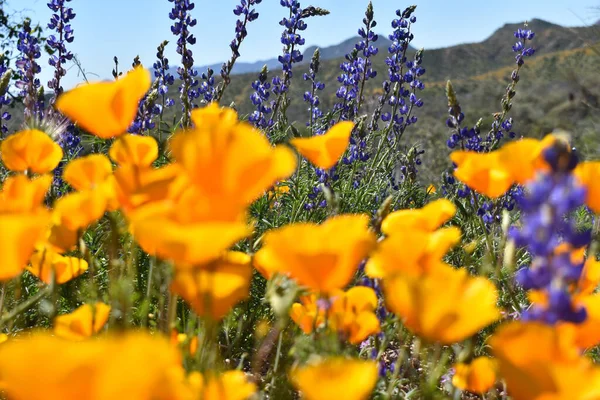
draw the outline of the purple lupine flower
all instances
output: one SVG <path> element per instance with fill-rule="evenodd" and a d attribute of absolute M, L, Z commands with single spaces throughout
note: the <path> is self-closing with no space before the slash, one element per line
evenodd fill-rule
<path fill-rule="evenodd" d="M 532 258 L 531 264 L 523 267 L 516 274 L 517 281 L 524 289 L 543 291 L 548 297 L 548 305 L 535 304 L 521 315 L 523 320 L 536 320 L 551 324 L 563 321 L 574 323 L 582 323 L 587 317 L 586 308 L 575 304 L 571 296 L 570 287 L 579 281 L 584 263 L 572 259 L 570 252 L 556 252 L 557 247 L 562 244 L 567 244 L 571 248 L 576 249 L 588 246 L 591 241 L 591 230 L 577 230 L 571 214 L 585 203 L 586 189 L 580 185 L 572 173 L 578 162 L 576 151 L 569 148 L 569 144 L 558 138 L 552 145 L 544 151 L 544 157 L 551 169 L 547 172 L 540 173 L 536 180 L 526 186 L 526 194 L 520 199 L 520 206 L 523 212 L 521 228 L 512 227 L 510 236 L 517 246 L 527 248 Z"/>
<path fill-rule="evenodd" d="M 46 43 L 53 51 L 48 63 L 55 69 L 53 79 L 48 82 L 48 88 L 53 89 L 54 95 L 50 103 L 54 103 L 56 99 L 64 90 L 61 84 L 61 80 L 66 74 L 65 64 L 73 59 L 73 54 L 67 49 L 66 44 L 74 41 L 74 32 L 70 23 L 76 15 L 71 8 L 65 5 L 72 0 L 52 0 L 48 3 L 48 7 L 53 11 L 48 27 L 56 33 L 49 36 Z"/>
<path fill-rule="evenodd" d="M 168 97 L 168 88 L 174 84 L 174 76 L 169 71 L 169 60 L 164 54 L 165 48 L 169 41 L 165 41 L 158 46 L 156 55 L 157 59 L 153 65 L 155 79 L 157 80 L 156 85 L 158 91 L 158 95 L 160 99 L 159 121 L 162 121 L 162 117 L 166 108 L 168 108 L 174 105 L 174 100 Z"/>
<path fill-rule="evenodd" d="M 280 21 L 280 25 L 285 27 L 281 37 L 281 42 L 284 46 L 283 50 L 283 54 L 277 57 L 282 66 L 282 77 L 277 76 L 272 79 L 272 91 L 276 97 L 272 102 L 271 107 L 273 111 L 272 119 L 276 120 L 283 101 L 289 89 L 289 85 L 293 74 L 292 70 L 295 63 L 299 63 L 303 60 L 303 56 L 298 47 L 305 45 L 305 39 L 298 33 L 308 28 L 303 19 L 303 11 L 298 0 L 280 0 L 280 5 L 289 9 L 289 17 L 285 17 Z"/>
<path fill-rule="evenodd" d="M 39 41 L 34 32 L 31 26 L 31 20 L 25 19 L 22 29 L 18 36 L 17 48 L 20 54 L 16 62 L 16 66 L 18 70 L 19 79 L 15 84 L 20 90 L 19 94 L 23 99 L 25 107 L 24 113 L 26 121 L 35 118 L 42 119 L 44 106 L 43 93 L 40 97 L 41 86 L 40 81 L 36 76 L 41 70 L 41 68 L 37 61 L 41 56 Z"/>
<path fill-rule="evenodd" d="M 363 100 L 363 93 L 365 84 L 367 81 L 376 77 L 377 73 L 372 67 L 372 62 L 371 57 L 378 54 L 379 49 L 373 45 L 378 39 L 378 35 L 371 30 L 378 25 L 374 19 L 374 13 L 372 3 L 370 2 L 365 13 L 365 17 L 363 20 L 364 26 L 358 30 L 358 34 L 362 39 L 355 46 L 354 50 L 345 56 L 347 61 L 343 62 L 340 66 L 342 73 L 338 78 L 338 82 L 342 84 L 335 95 L 342 101 L 335 104 L 334 111 L 340 111 L 339 120 L 353 120 L 358 113 Z"/>
<path fill-rule="evenodd" d="M 201 101 L 206 104 L 212 102 L 215 98 L 217 94 L 217 90 L 215 87 L 215 82 L 214 73 L 213 69 L 209 68 L 208 67 L 207 71 L 201 74 L 201 82 L 198 88 L 198 93 L 201 97 Z"/>
<path fill-rule="evenodd" d="M 256 109 L 249 117 L 249 121 L 258 128 L 265 130 L 273 125 L 273 121 L 270 117 L 272 110 L 269 103 L 270 91 L 271 85 L 268 81 L 268 71 L 266 66 L 264 66 L 259 75 L 257 80 L 252 83 L 252 87 L 254 90 L 250 98 Z"/>
<path fill-rule="evenodd" d="M 310 63 L 309 72 L 303 75 L 303 80 L 311 82 L 311 91 L 306 91 L 304 94 L 304 101 L 310 105 L 308 109 L 310 114 L 309 120 L 306 124 L 314 134 L 322 133 L 322 130 L 316 128 L 315 125 L 319 119 L 323 116 L 323 112 L 319 109 L 320 101 L 318 94 L 317 93 L 325 88 L 325 84 L 317 80 L 316 75 L 318 74 L 320 63 L 320 54 L 319 49 L 316 49 Z"/>
<path fill-rule="evenodd" d="M 239 17 L 243 16 L 243 20 L 239 18 L 236 22 L 235 37 L 230 44 L 232 55 L 231 59 L 226 62 L 222 65 L 220 73 L 222 80 L 214 95 L 214 101 L 220 101 L 224 92 L 230 81 L 230 75 L 236 61 L 240 56 L 239 50 L 243 41 L 248 36 L 247 28 L 247 24 L 258 19 L 259 14 L 254 7 L 262 2 L 262 0 L 241 0 L 241 3 L 236 6 L 233 11 L 235 15 Z"/>
<path fill-rule="evenodd" d="M 414 36 L 411 31 L 411 26 L 416 22 L 416 18 L 413 14 L 417 6 L 411 6 L 402 11 L 397 9 L 396 15 L 400 18 L 393 20 L 391 25 L 394 30 L 388 37 L 392 42 L 388 49 L 389 54 L 385 61 L 388 68 L 388 78 L 383 84 L 383 93 L 379 99 L 379 104 L 374 113 L 370 125 L 370 130 L 377 130 L 379 120 L 387 123 L 388 140 L 399 142 L 407 127 L 416 123 L 418 119 L 413 113 L 413 109 L 422 107 L 425 103 L 416 94 L 425 88 L 422 77 L 427 71 L 422 67 L 423 55 L 423 50 L 417 51 L 413 60 L 408 60 L 406 55 Z M 383 109 L 386 104 L 391 107 L 391 112 L 383 113 Z"/>
<path fill-rule="evenodd" d="M 0 139 L 4 137 L 8 132 L 8 128 L 5 123 L 5 122 L 10 120 L 12 118 L 11 114 L 7 111 L 2 111 L 3 106 L 7 106 L 12 103 L 12 99 L 9 93 L 9 87 L 13 72 L 7 65 L 8 61 L 4 57 L 0 61 L 0 113 L 1 111 L 0 120 Z"/>
<path fill-rule="evenodd" d="M 449 115 L 446 124 L 450 129 L 451 133 L 446 145 L 451 149 L 458 149 L 480 152 L 488 152 L 494 150 L 503 139 L 513 139 L 518 136 L 513 130 L 514 120 L 508 116 L 508 112 L 511 108 L 511 100 L 516 94 L 515 89 L 519 79 L 519 72 L 524 62 L 517 62 L 518 66 L 511 74 L 511 82 L 502 101 L 503 112 L 494 114 L 494 120 L 486 137 L 481 137 L 481 120 L 473 127 L 466 127 L 462 126 L 465 116 L 461 109 L 454 90 L 450 81 L 448 81 L 446 90 L 448 99 Z M 477 212 L 486 224 L 490 224 L 494 222 L 500 222 L 502 209 L 513 210 L 519 199 L 523 194 L 523 189 L 519 187 L 513 187 L 497 201 L 493 203 L 486 202 L 484 197 L 469 190 L 461 184 L 458 189 L 452 187 L 455 183 L 452 177 L 452 182 L 448 179 L 451 175 L 447 174 L 442 190 L 444 194 L 453 191 L 460 197 L 475 196 L 480 207 Z M 514 35 L 522 41 L 513 46 L 513 50 L 521 55 L 520 60 L 533 54 L 534 50 L 525 46 L 526 41 L 534 39 L 535 34 L 530 30 L 518 29 Z"/>
<path fill-rule="evenodd" d="M 171 28 L 172 33 L 178 37 L 177 44 L 177 52 L 181 57 L 181 65 L 177 70 L 182 83 L 180 87 L 180 95 L 182 102 L 182 108 L 183 112 L 182 125 L 187 128 L 191 122 L 191 110 L 195 107 L 194 100 L 200 96 L 197 88 L 199 83 L 196 78 L 198 73 L 193 67 L 194 63 L 193 54 L 187 45 L 194 45 L 196 42 L 194 35 L 190 33 L 189 28 L 193 27 L 197 24 L 197 20 L 192 18 L 190 13 L 195 7 L 194 3 L 189 0 L 167 0 L 174 3 L 169 16 L 174 22 Z"/>

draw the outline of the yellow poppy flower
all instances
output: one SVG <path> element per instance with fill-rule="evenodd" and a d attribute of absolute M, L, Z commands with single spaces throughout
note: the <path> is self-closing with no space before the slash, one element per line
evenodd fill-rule
<path fill-rule="evenodd" d="M 309 223 L 301 223 L 288 225 L 266 233 L 263 239 L 264 246 L 254 255 L 254 263 L 269 274 L 276 272 L 288 274 L 300 284 L 307 287 L 316 292 L 330 293 L 336 290 L 344 288 L 351 280 L 359 264 L 368 255 L 375 245 L 376 241 L 375 235 L 368 228 L 369 218 L 365 215 L 342 215 L 331 218 L 320 225 Z"/>
<path fill-rule="evenodd" d="M 54 333 L 58 336 L 69 340 L 78 341 L 84 340 L 99 332 L 108 320 L 111 308 L 110 306 L 100 302 L 93 304 L 84 304 L 69 314 L 57 316 L 54 321 Z"/>
<path fill-rule="evenodd" d="M 109 155 L 111 159 L 121 166 L 128 165 L 134 165 L 140 167 L 149 167 L 158 157 L 158 145 L 155 139 L 150 136 L 142 136 L 130 134 L 126 134 L 121 136 L 114 142 L 109 151 Z"/>
<path fill-rule="evenodd" d="M 371 395 L 378 378 L 378 365 L 373 361 L 356 360 L 341 358 L 333 358 L 324 360 L 316 364 L 297 368 L 291 371 L 291 379 L 294 385 L 307 400 L 329 400 L 333 399 L 356 400 L 365 400 Z"/>
<path fill-rule="evenodd" d="M 106 196 L 100 195 L 98 191 L 92 190 L 83 191 L 70 193 L 58 199 L 55 203 L 54 207 L 55 217 L 60 221 L 60 225 L 64 225 L 68 230 L 73 231 L 83 230 L 93 223 L 99 220 L 104 214 L 108 205 L 108 200 Z"/>
<path fill-rule="evenodd" d="M 193 270 L 178 271 L 171 286 L 171 290 L 187 301 L 199 316 L 210 317 L 216 320 L 220 320 L 239 302 L 245 299 L 249 294 L 250 281 L 252 276 L 251 261 L 250 256 L 240 252 L 228 252 L 220 259 L 209 264 Z"/>
<path fill-rule="evenodd" d="M 170 140 L 169 147 L 175 160 L 185 171 L 202 196 L 208 198 L 236 200 L 239 209 L 243 209 L 258 198 L 277 181 L 287 178 L 295 171 L 297 160 L 293 151 L 284 146 L 272 147 L 264 135 L 247 123 L 232 121 L 232 111 L 223 112 L 215 103 L 193 112 L 192 117 L 199 121 L 205 119 L 211 123 L 196 123 L 195 128 L 177 133 Z"/>
<path fill-rule="evenodd" d="M 83 274 L 88 268 L 88 264 L 85 260 L 74 257 L 63 256 L 49 249 L 42 249 L 37 252 L 31 257 L 30 264 L 26 269 L 47 284 L 51 284 L 53 275 L 56 283 L 61 284 L 65 283 Z"/>
<path fill-rule="evenodd" d="M 344 121 L 336 124 L 323 135 L 318 135 L 307 138 L 295 138 L 289 142 L 297 149 L 299 153 L 317 167 L 324 169 L 329 169 L 336 165 L 341 156 L 344 154 L 349 144 L 351 133 L 354 128 L 354 124 L 348 121 Z"/>
<path fill-rule="evenodd" d="M 220 375 L 216 376 L 213 373 L 205 377 L 198 372 L 194 372 L 189 375 L 188 380 L 190 384 L 191 392 L 195 394 L 200 394 L 200 399 L 205 400 L 245 400 L 252 396 L 256 391 L 256 385 L 248 381 L 244 372 L 237 370 L 233 371 L 227 371 Z"/>
<path fill-rule="evenodd" d="M 188 224 L 182 224 L 167 218 L 161 217 L 143 218 L 140 212 L 131 222 L 131 230 L 138 244 L 149 254 L 174 262 L 177 268 L 184 269 L 208 263 L 218 258 L 236 243 L 252 233 L 252 228 L 242 222 L 204 222 Z"/>
<path fill-rule="evenodd" d="M 63 179 L 68 183 L 76 190 L 81 191 L 83 190 L 94 189 L 107 180 L 112 174 L 112 166 L 109 159 L 104 154 L 92 154 L 87 156 L 76 159 L 68 163 L 63 172 Z"/>
<path fill-rule="evenodd" d="M 160 336 L 141 332 L 128 334 L 121 336 L 110 336 L 88 341 L 76 342 L 66 340 L 41 333 L 34 334 L 20 340 L 9 341 L 0 348 L 0 375 L 5 380 L 7 397 L 17 399 L 76 400 L 86 399 L 101 400 L 123 399 L 138 400 L 154 399 L 159 400 L 186 400 L 191 398 L 180 362 L 179 352 Z M 31 376 L 35 376 L 35 384 L 31 383 Z"/>
<path fill-rule="evenodd" d="M 400 273 L 415 276 L 436 270 L 445 254 L 460 241 L 461 233 L 460 229 L 456 227 L 448 227 L 433 232 L 417 231 L 397 231 L 380 243 L 365 265 L 365 273 L 372 278 L 382 278 Z"/>
<path fill-rule="evenodd" d="M 114 172 L 116 198 L 125 214 L 130 214 L 138 208 L 144 205 L 152 203 L 160 203 L 165 202 L 170 204 L 175 202 L 186 189 L 189 183 L 180 167 L 175 164 L 171 164 L 157 169 L 151 168 L 140 168 L 134 165 L 126 165 L 119 168 Z"/>
<path fill-rule="evenodd" d="M 43 174 L 50 172 L 56 168 L 62 159 L 63 155 L 61 147 L 56 143 L 45 133 L 38 130 L 25 130 L 14 134 L 3 140 L 0 145 L 0 155 L 6 168 L 13 171 L 21 172 L 30 171 L 34 173 Z"/>
<path fill-rule="evenodd" d="M 51 225 L 47 234 L 46 242 L 43 244 L 56 253 L 65 253 L 71 251 L 76 247 L 79 236 L 78 229 L 70 229 L 61 223 L 61 219 L 58 213 L 54 212 L 51 219 L 52 221 Z"/>
<path fill-rule="evenodd" d="M 103 139 L 109 139 L 125 133 L 137 115 L 139 102 L 150 88 L 151 84 L 150 72 L 140 66 L 131 71 L 123 77 L 116 81 L 108 81 L 85 84 L 63 94 L 56 100 L 56 108 L 62 113 L 87 131 Z"/>
<path fill-rule="evenodd" d="M 498 150 L 488 153 L 479 153 L 471 151 L 456 151 L 451 154 L 451 159 L 457 166 L 453 175 L 472 189 L 489 197 L 494 198 L 501 196 L 514 184 L 524 184 L 533 179 L 538 171 L 546 169 L 547 165 L 543 159 L 543 151 L 558 140 L 554 135 L 548 135 L 542 140 L 527 138 L 506 144 Z"/>
<path fill-rule="evenodd" d="M 30 180 L 27 176 L 21 174 L 8 177 L 4 182 L 0 195 L 0 213 L 21 213 L 34 212 L 42 207 L 45 196 L 52 182 L 52 177 L 49 175 L 44 175 Z"/>
<path fill-rule="evenodd" d="M 456 206 L 450 200 L 444 199 L 440 199 L 430 203 L 419 209 L 408 209 L 396 211 L 389 214 L 382 222 L 382 231 L 387 235 L 391 235 L 395 232 L 400 231 L 421 231 L 432 232 L 451 219 L 456 214 Z"/>
<path fill-rule="evenodd" d="M 463 363 L 459 363 L 454 366 L 455 373 L 452 379 L 453 385 L 459 389 L 482 395 L 491 389 L 494 385 L 496 381 L 496 365 L 495 360 L 487 357 L 478 357 L 467 364 Z"/>
<path fill-rule="evenodd" d="M 596 214 L 600 214 L 600 164 L 599 160 L 594 162 L 584 162 L 579 164 L 574 171 L 574 174 L 582 185 L 586 188 L 587 192 L 586 197 L 586 203 Z"/>
<path fill-rule="evenodd" d="M 50 216 L 48 212 L 43 211 L 39 211 L 35 213 L 15 214 L 0 214 L 0 281 L 4 281 L 15 277 L 21 274 L 26 267 L 29 260 L 33 254 L 37 244 L 43 240 L 50 221 Z"/>
<path fill-rule="evenodd" d="M 465 269 L 454 269 L 449 266 L 438 268 L 435 273 L 426 274 L 419 277 L 405 274 L 387 278 L 383 281 L 386 306 L 402 319 L 405 326 L 415 334 L 427 340 L 444 344 L 452 344 L 466 339 L 500 318 L 500 312 L 496 305 L 497 301 L 497 291 L 494 285 L 488 280 L 482 277 L 470 277 Z"/>
<path fill-rule="evenodd" d="M 474 190 L 489 197 L 494 198 L 501 196 L 513 185 L 514 181 L 513 177 L 500 160 L 499 152 L 482 153 L 463 151 L 454 151 L 450 156 L 451 160 L 458 166 L 454 171 L 454 176 L 459 180 Z"/>
<path fill-rule="evenodd" d="M 356 286 L 343 293 L 334 297 L 332 303 L 328 318 L 331 325 L 331 329 L 337 331 L 347 338 L 351 344 L 359 344 L 368 337 L 380 332 L 380 323 L 375 313 L 378 303 L 377 295 L 373 289 L 363 286 Z"/>
<path fill-rule="evenodd" d="M 511 322 L 501 327 L 492 337 L 490 341 L 492 351 L 498 362 L 499 374 L 506 382 L 509 395 L 516 400 L 545 399 L 587 399 L 600 398 L 600 368 L 596 367 L 590 360 L 581 355 L 575 343 L 575 331 L 573 326 L 562 326 L 554 327 L 535 322 Z"/>
<path fill-rule="evenodd" d="M 325 308 L 319 306 L 317 295 L 313 293 L 305 296 L 301 296 L 300 303 L 294 303 L 290 310 L 290 317 L 300 328 L 305 334 L 310 334 L 315 330 L 325 325 L 326 317 L 326 312 Z"/>

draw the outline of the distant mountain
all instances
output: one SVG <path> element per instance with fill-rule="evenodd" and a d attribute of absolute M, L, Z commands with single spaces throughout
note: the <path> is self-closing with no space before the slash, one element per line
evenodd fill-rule
<path fill-rule="evenodd" d="M 335 45 L 320 48 L 320 56 L 323 61 L 342 58 L 353 50 L 355 46 L 361 39 L 358 35 Z M 266 65 L 270 71 L 277 69 L 281 66 L 277 58 L 273 58 L 265 60 L 261 60 L 254 62 L 236 62 L 231 75 L 239 75 L 249 73 L 258 73 Z M 379 39 L 376 43 L 377 48 L 382 52 L 386 52 L 391 42 L 385 35 L 379 35 Z M 222 63 L 207 65 L 193 68 L 200 73 L 204 73 L 209 68 L 213 69 L 217 75 L 221 69 Z M 318 46 L 314 45 L 306 48 L 303 54 L 304 57 L 303 64 L 309 63 L 314 53 Z M 176 76 L 177 67 L 174 67 L 169 71 Z"/>

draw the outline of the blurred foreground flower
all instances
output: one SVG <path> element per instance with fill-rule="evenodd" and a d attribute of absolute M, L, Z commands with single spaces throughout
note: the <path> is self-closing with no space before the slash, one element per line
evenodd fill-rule
<path fill-rule="evenodd" d="M 468 338 L 500 318 L 500 311 L 497 307 L 498 293 L 492 282 L 482 277 L 471 277 L 465 269 L 454 269 L 449 266 L 441 266 L 431 273 L 426 273 L 420 276 L 413 276 L 406 274 L 400 274 L 384 280 L 384 291 L 387 308 L 399 316 L 407 328 L 413 333 L 429 341 L 450 344 L 458 342 Z"/>
<path fill-rule="evenodd" d="M 593 399 L 600 398 L 600 368 L 596 367 L 589 359 L 581 355 L 575 343 L 575 330 L 573 326 L 553 327 L 537 322 L 513 322 L 502 327 L 491 337 L 490 344 L 494 355 L 498 361 L 500 375 L 506 382 L 509 395 L 516 400 L 547 399 Z"/>
<path fill-rule="evenodd" d="M 337 124 L 324 134 L 306 138 L 295 138 L 289 142 L 297 149 L 299 153 L 311 162 L 315 166 L 326 170 L 335 166 L 348 147 L 351 133 L 354 128 L 354 123 L 345 121 Z"/>
<path fill-rule="evenodd" d="M 455 373 L 452 379 L 453 385 L 460 389 L 482 395 L 491 389 L 494 385 L 496 381 L 496 368 L 495 361 L 487 357 L 478 357 L 470 362 L 469 364 L 460 363 L 455 365 Z"/>
<path fill-rule="evenodd" d="M 54 321 L 54 333 L 58 336 L 69 340 L 80 341 L 85 339 L 100 331 L 107 321 L 112 307 L 100 302 L 93 304 L 84 304 L 69 314 L 57 316 Z"/>
<path fill-rule="evenodd" d="M 325 359 L 317 364 L 297 368 L 291 371 L 291 380 L 307 400 L 329 400 L 337 398 L 347 400 L 365 400 L 369 397 L 375 386 L 378 376 L 378 368 L 376 362 L 339 358 Z"/>
<path fill-rule="evenodd" d="M 180 364 L 178 351 L 169 344 L 167 340 L 144 333 L 134 333 L 119 337 L 106 337 L 96 340 L 80 342 L 67 341 L 41 333 L 36 333 L 30 336 L 9 341 L 0 347 L 0 375 L 4 382 L 4 387 L 10 398 L 18 400 L 46 399 L 51 400 L 78 400 L 85 399 L 104 400 L 121 399 L 140 400 L 154 399 L 161 400 L 181 400 L 193 398 L 185 381 L 184 372 Z M 30 379 L 35 376 L 35 385 Z"/>
<path fill-rule="evenodd" d="M 267 232 L 263 238 L 264 246 L 254 255 L 254 263 L 258 270 L 269 277 L 276 272 L 288 275 L 301 285 L 319 293 L 330 293 L 343 288 L 349 284 L 361 261 L 366 258 L 375 245 L 376 239 L 374 233 L 368 229 L 368 217 L 364 215 L 341 215 L 329 219 L 320 225 L 312 223 L 302 223 L 292 224 Z"/>
<path fill-rule="evenodd" d="M 138 104 L 151 86 L 150 72 L 139 66 L 117 81 L 92 83 L 82 85 L 59 96 L 56 102 L 57 109 L 62 113 L 87 131 L 103 139 L 109 139 L 125 133 L 136 117 L 138 109 Z"/>
<path fill-rule="evenodd" d="M 38 130 L 24 130 L 9 136 L 1 142 L 0 149 L 0 155 L 6 168 L 12 171 L 21 172 L 31 172 L 40 174 L 44 174 L 52 171 L 57 167 L 63 156 L 63 152 L 60 146 L 55 142 L 45 133 Z"/>
<path fill-rule="evenodd" d="M 220 320 L 240 301 L 245 299 L 249 295 L 250 283 L 252 276 L 251 260 L 249 255 L 239 252 L 228 252 L 220 259 L 192 270 L 178 271 L 171 286 L 173 292 L 178 294 L 190 304 L 197 315 Z"/>

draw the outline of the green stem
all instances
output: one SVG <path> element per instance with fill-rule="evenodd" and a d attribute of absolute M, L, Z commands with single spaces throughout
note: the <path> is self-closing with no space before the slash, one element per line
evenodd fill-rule
<path fill-rule="evenodd" d="M 31 297 L 27 300 L 20 304 L 5 315 L 0 318 L 0 327 L 4 326 L 5 323 L 13 319 L 20 314 L 26 311 L 39 301 L 52 293 L 53 289 L 51 286 L 47 286 Z"/>

